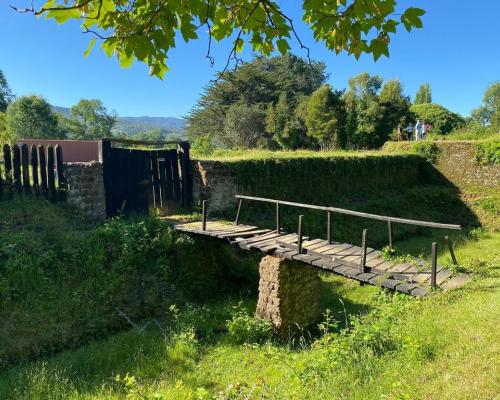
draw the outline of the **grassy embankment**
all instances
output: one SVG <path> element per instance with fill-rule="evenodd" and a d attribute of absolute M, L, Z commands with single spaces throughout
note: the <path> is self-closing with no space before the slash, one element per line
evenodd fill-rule
<path fill-rule="evenodd" d="M 312 343 L 308 335 L 304 340 L 286 344 L 269 341 L 262 344 L 242 343 L 221 328 L 234 312 L 231 308 L 238 304 L 238 298 L 223 299 L 207 306 L 191 306 L 180 311 L 170 310 L 170 323 L 163 321 L 164 335 L 154 325 L 141 333 L 133 330 L 48 358 L 15 367 L 0 375 L 0 397 L 7 399 L 117 399 L 127 397 L 134 399 L 255 399 L 259 398 L 270 399 L 492 399 L 500 393 L 498 360 L 500 334 L 496 328 L 499 317 L 500 294 L 498 289 L 499 233 L 482 233 L 457 249 L 458 258 L 475 273 L 475 279 L 464 288 L 450 293 L 438 293 L 425 300 L 408 299 L 402 296 L 384 295 L 375 287 L 360 287 L 354 282 L 330 275 L 324 277 L 323 304 L 332 310 L 331 316 L 340 323 L 324 323 L 323 332 Z M 242 304 L 251 312 L 255 304 L 255 299 L 249 298 Z M 347 321 L 349 330 L 343 331 Z"/>

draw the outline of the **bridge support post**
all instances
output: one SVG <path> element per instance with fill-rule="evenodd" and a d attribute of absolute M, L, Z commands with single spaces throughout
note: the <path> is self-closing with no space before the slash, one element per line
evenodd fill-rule
<path fill-rule="evenodd" d="M 316 270 L 297 261 L 288 260 L 277 256 L 266 256 L 261 259 L 259 270 L 260 274 L 259 297 L 256 312 L 256 318 L 269 320 L 280 337 L 285 338 L 291 337 L 300 332 L 301 328 L 305 328 L 317 322 L 320 317 L 320 305 L 321 281 Z"/>

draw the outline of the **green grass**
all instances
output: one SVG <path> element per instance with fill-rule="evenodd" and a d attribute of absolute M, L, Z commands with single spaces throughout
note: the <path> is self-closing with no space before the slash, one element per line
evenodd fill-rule
<path fill-rule="evenodd" d="M 343 157 L 357 157 L 376 156 L 381 154 L 378 150 L 355 151 L 340 150 L 330 151 L 301 150 L 289 151 L 274 151 L 262 149 L 240 150 L 234 150 L 216 149 L 213 154 L 209 156 L 197 154 L 197 153 L 193 151 L 192 158 L 200 160 L 230 161 L 253 160 L 289 159 L 300 158 L 320 158 Z"/>
<path fill-rule="evenodd" d="M 17 366 L 0 375 L 0 399 L 120 399 L 128 396 L 133 399 L 159 398 L 168 399 L 492 399 L 500 393 L 498 360 L 500 335 L 497 325 L 500 315 L 499 267 L 500 263 L 500 233 L 476 231 L 468 240 L 458 243 L 456 251 L 460 261 L 470 267 L 475 279 L 463 288 L 452 292 L 438 292 L 425 300 L 411 299 L 401 295 L 383 295 L 378 288 L 359 284 L 333 275 L 324 275 L 323 306 L 331 309 L 340 326 L 311 341 L 309 336 L 291 343 L 269 343 L 262 345 L 235 345 L 224 331 L 225 322 L 240 298 L 228 298 L 202 306 L 185 308 L 163 323 L 167 333 L 161 334 L 155 326 L 141 333 L 132 330 L 53 357 Z M 398 244 L 403 251 L 417 251 L 431 238 L 416 238 Z M 250 313 L 255 308 L 255 298 L 249 297 L 243 304 Z M 347 318 L 350 331 L 343 331 Z M 439 259 L 446 262 L 447 256 L 444 252 Z"/>

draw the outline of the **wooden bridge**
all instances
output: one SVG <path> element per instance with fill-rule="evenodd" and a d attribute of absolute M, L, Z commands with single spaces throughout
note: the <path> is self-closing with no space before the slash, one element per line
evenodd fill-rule
<path fill-rule="evenodd" d="M 437 242 L 432 243 L 431 262 L 430 266 L 420 259 L 413 262 L 398 262 L 385 259 L 380 251 L 367 246 L 367 229 L 363 230 L 361 237 L 361 246 L 337 242 L 332 239 L 332 213 L 338 213 L 387 222 L 389 247 L 393 249 L 393 233 L 392 224 L 396 223 L 443 229 L 460 230 L 461 226 L 377 215 L 333 207 L 319 206 L 265 198 L 236 195 L 239 200 L 238 208 L 234 224 L 207 220 L 207 208 L 205 200 L 202 206 L 202 221 L 175 225 L 176 230 L 192 234 L 202 235 L 227 240 L 232 244 L 246 250 L 256 249 L 268 254 L 279 255 L 287 259 L 300 261 L 320 269 L 336 273 L 358 281 L 362 284 L 366 283 L 409 294 L 422 297 L 437 288 L 448 289 L 459 287 L 468 280 L 468 276 L 464 274 L 455 275 L 449 270 L 437 264 Z M 322 211 L 327 213 L 326 230 L 326 239 L 313 239 L 302 236 L 303 216 L 299 216 L 297 233 L 285 233 L 280 226 L 280 209 L 283 205 Z M 238 223 L 243 200 L 273 203 L 276 208 L 276 228 L 272 230 Z M 450 240 L 446 235 L 445 240 L 454 264 L 457 263 Z"/>

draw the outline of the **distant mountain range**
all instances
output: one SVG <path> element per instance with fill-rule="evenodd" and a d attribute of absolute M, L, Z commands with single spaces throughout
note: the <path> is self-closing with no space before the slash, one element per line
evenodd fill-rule
<path fill-rule="evenodd" d="M 173 136 L 184 138 L 185 119 L 173 117 L 158 117 L 142 116 L 140 117 L 117 117 L 117 120 L 112 130 L 114 132 L 123 132 L 129 135 L 133 135 L 139 132 L 149 131 L 159 129 L 160 129 L 164 137 Z M 70 109 L 68 108 L 56 106 L 52 106 L 53 110 L 67 117 L 70 117 Z"/>

